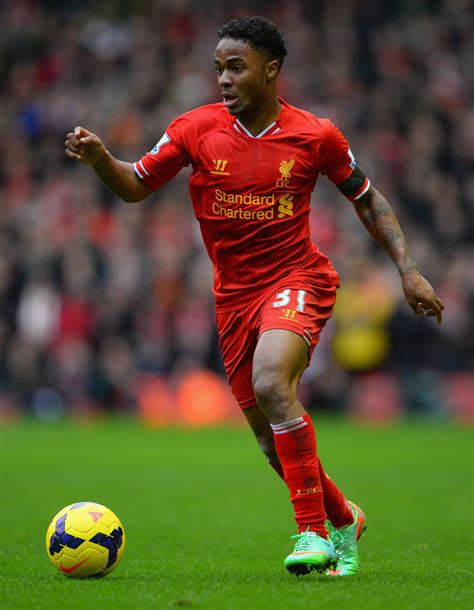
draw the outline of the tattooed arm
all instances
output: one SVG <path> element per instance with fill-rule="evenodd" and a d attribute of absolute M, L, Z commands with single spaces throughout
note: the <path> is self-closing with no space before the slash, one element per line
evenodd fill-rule
<path fill-rule="evenodd" d="M 407 301 L 417 315 L 435 316 L 439 325 L 442 321 L 442 312 L 444 306 L 431 285 L 418 271 L 415 262 L 410 253 L 407 243 L 397 219 L 391 207 L 384 197 L 371 185 L 362 169 L 358 165 L 349 178 L 337 186 L 347 197 L 353 201 L 358 216 L 371 236 L 382 246 L 398 268 L 401 277 L 404 294 Z"/>

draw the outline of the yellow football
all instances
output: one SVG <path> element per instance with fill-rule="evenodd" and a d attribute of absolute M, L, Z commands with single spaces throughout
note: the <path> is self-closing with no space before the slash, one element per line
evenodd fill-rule
<path fill-rule="evenodd" d="M 125 534 L 123 526 L 117 516 L 109 509 L 103 505 L 92 502 L 78 502 L 65 507 L 54 516 L 47 530 L 46 537 L 46 552 L 51 562 L 60 572 L 69 577 L 76 578 L 86 578 L 94 576 L 104 576 L 114 570 L 121 560 L 125 547 Z"/>

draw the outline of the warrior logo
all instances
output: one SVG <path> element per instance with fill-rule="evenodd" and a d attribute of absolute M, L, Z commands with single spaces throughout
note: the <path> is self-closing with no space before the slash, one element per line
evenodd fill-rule
<path fill-rule="evenodd" d="M 297 314 L 296 310 L 285 308 L 283 309 L 282 310 L 283 316 L 279 316 L 281 317 L 278 319 L 295 320 Z"/>
<path fill-rule="evenodd" d="M 224 175 L 230 175 L 229 172 L 225 171 L 228 163 L 228 160 L 217 159 L 213 159 L 213 164 L 214 170 L 209 171 L 211 174 Z"/>

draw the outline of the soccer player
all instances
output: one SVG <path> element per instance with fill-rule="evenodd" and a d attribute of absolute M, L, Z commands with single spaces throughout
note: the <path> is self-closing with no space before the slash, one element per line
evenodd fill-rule
<path fill-rule="evenodd" d="M 389 254 L 399 271 L 405 298 L 416 314 L 433 316 L 441 323 L 443 305 L 430 284 L 419 274 L 393 210 L 357 163 L 346 139 L 331 121 L 292 106 L 277 95 L 277 79 L 287 52 L 281 33 L 273 23 L 261 17 L 243 17 L 230 21 L 219 30 L 214 64 L 223 101 L 200 107 L 178 117 L 170 124 L 154 148 L 133 164 L 115 159 L 98 136 L 79 126 L 67 135 L 65 155 L 91 165 L 100 179 L 125 202 L 141 201 L 191 163 L 192 169 L 189 185 L 192 203 L 214 271 L 214 290 L 220 345 L 231 388 L 271 466 L 287 484 L 298 530 L 294 551 L 283 562 L 289 571 L 301 575 L 313 570 L 334 575 L 356 574 L 358 567 L 357 541 L 365 528 L 365 517 L 361 509 L 347 499 L 326 474 L 319 460 L 313 423 L 296 396 L 297 385 L 318 342 L 320 332 L 331 315 L 340 279 L 330 262 L 310 239 L 309 227 L 310 197 L 319 175 L 326 175 L 352 203 L 365 228 Z"/>

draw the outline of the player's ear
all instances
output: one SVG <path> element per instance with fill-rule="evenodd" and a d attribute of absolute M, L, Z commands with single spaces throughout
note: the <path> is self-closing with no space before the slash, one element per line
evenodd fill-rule
<path fill-rule="evenodd" d="M 268 80 L 271 80 L 277 77 L 280 67 L 279 60 L 278 62 L 277 58 L 266 63 L 266 76 Z"/>

